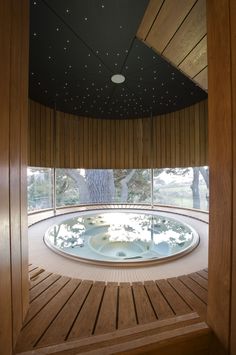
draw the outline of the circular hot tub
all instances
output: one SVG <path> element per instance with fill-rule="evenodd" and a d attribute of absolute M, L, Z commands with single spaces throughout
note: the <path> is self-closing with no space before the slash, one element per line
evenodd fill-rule
<path fill-rule="evenodd" d="M 193 250 L 199 243 L 199 235 L 191 226 L 177 220 L 177 218 L 169 217 L 160 212 L 149 210 L 121 210 L 113 211 L 115 210 L 105 210 L 81 212 L 74 217 L 63 221 L 50 227 L 46 232 L 44 239 L 47 246 L 56 252 L 68 257 L 87 262 L 114 265 L 135 265 L 135 263 L 142 263 L 146 264 L 158 262 L 162 262 L 180 257 Z"/>

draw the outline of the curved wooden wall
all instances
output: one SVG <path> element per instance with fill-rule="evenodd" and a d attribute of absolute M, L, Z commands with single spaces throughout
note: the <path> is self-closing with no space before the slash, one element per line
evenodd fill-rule
<path fill-rule="evenodd" d="M 29 159 L 28 164 L 31 166 L 73 168 L 148 168 L 199 166 L 208 164 L 207 121 L 207 100 L 179 111 L 151 118 L 120 120 L 86 118 L 60 112 L 55 112 L 51 109 L 30 100 L 29 109 Z"/>
<path fill-rule="evenodd" d="M 1 0 L 0 5 L 0 56 L 1 70 L 0 93 L 0 211 L 0 315 L 1 322 L 0 329 L 0 354 L 9 355 L 13 354 L 15 344 L 28 308 L 29 301 L 28 296 L 28 268 L 27 225 L 27 195 L 26 191 L 27 143 L 28 95 L 28 46 L 29 4 L 27 0 L 18 1 L 14 0 Z"/>

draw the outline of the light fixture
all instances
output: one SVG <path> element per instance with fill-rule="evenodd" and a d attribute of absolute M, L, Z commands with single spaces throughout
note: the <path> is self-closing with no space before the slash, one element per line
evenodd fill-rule
<path fill-rule="evenodd" d="M 124 82 L 125 80 L 125 76 L 121 74 L 115 74 L 111 77 L 111 81 L 116 84 L 120 84 Z"/>

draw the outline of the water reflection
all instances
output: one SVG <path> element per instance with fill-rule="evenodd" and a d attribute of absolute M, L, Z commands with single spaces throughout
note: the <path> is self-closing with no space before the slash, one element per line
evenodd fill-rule
<path fill-rule="evenodd" d="M 57 248 L 79 256 L 94 259 L 107 259 L 117 260 L 145 258 L 146 259 L 159 258 L 175 254 L 186 249 L 192 244 L 194 236 L 194 232 L 192 228 L 174 219 L 165 217 L 159 215 L 142 213 L 107 212 L 107 213 L 94 214 L 87 216 L 74 217 L 52 227 L 48 231 L 46 235 L 46 241 Z"/>

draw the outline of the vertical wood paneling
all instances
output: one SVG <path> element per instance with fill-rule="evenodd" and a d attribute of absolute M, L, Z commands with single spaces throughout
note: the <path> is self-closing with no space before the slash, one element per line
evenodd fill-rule
<path fill-rule="evenodd" d="M 180 137 L 180 116 L 179 112 L 177 112 L 174 121 L 175 119 L 175 134 L 176 138 L 175 153 L 175 165 L 176 167 L 181 166 L 180 153 L 181 140 Z"/>
<path fill-rule="evenodd" d="M 52 141 L 53 121 L 53 111 L 33 102 L 30 105 L 30 128 L 29 132 L 30 150 L 32 146 L 32 154 L 30 153 L 29 166 L 53 166 L 52 148 L 49 147 L 49 140 L 51 146 L 56 145 L 56 167 L 79 168 L 147 168 L 152 166 L 158 168 L 166 167 L 207 165 L 207 102 L 205 101 L 180 111 L 152 118 L 152 123 L 150 117 L 139 119 L 122 120 L 83 118 L 59 112 L 56 113 L 56 142 Z M 38 138 L 35 144 L 36 129 Z M 42 155 L 46 148 L 48 154 Z"/>
<path fill-rule="evenodd" d="M 28 277 L 28 238 L 27 234 L 28 228 L 28 220 L 27 187 L 27 176 L 28 154 L 28 91 L 29 49 L 29 11 L 28 0 L 23 0 L 21 3 L 21 9 L 18 11 L 21 15 L 21 53 L 20 51 L 21 68 L 20 91 L 21 93 L 19 109 L 20 113 L 20 133 L 21 137 L 20 144 L 21 147 L 20 152 L 20 177 L 19 181 L 21 186 L 20 193 L 20 211 L 21 209 L 20 218 L 21 240 L 21 289 L 22 311 L 22 320 L 24 319 L 28 310 L 29 300 L 28 286 L 29 282 Z"/>
<path fill-rule="evenodd" d="M 235 211 L 236 199 L 235 189 L 236 173 L 235 117 L 236 113 L 236 97 L 236 8 L 234 0 L 207 1 L 208 25 L 208 50 L 209 72 L 209 143 L 210 181 L 211 190 L 210 195 L 210 209 L 211 207 L 209 230 L 209 292 L 208 321 L 218 340 L 225 350 L 225 354 L 236 354 L 235 330 L 236 306 L 236 287 L 235 283 L 236 273 L 235 263 L 236 257 L 235 249 L 236 239 Z M 221 65 L 221 71 L 218 66 L 219 61 Z M 221 353 L 218 345 L 217 352 Z"/>
<path fill-rule="evenodd" d="M 5 202 L 0 204 L 0 214 L 1 218 L 0 231 L 1 236 L 0 241 L 0 307 L 1 321 L 0 344 L 1 348 L 8 354 L 10 354 L 12 349 L 12 314 L 11 291 L 11 272 L 10 250 L 9 213 L 9 123 L 10 77 L 10 69 L 11 29 L 11 5 L 6 1 L 2 1 L 0 4 L 0 22 L 1 26 L 0 37 L 0 60 L 2 69 L 0 85 L 0 108 L 1 116 L 0 125 L 1 129 L 0 150 L 0 165 L 1 169 L 0 180 L 0 200 Z"/>
<path fill-rule="evenodd" d="M 21 240 L 20 217 L 20 189 L 19 185 L 20 171 L 20 149 L 19 151 L 21 137 L 20 136 L 20 113 L 18 107 L 21 98 L 21 94 L 19 88 L 21 77 L 21 62 L 19 58 L 21 51 L 21 41 L 18 39 L 21 38 L 21 16 L 17 15 L 21 11 L 21 7 L 20 3 L 14 3 L 12 10 L 11 41 L 15 44 L 11 48 L 11 78 L 10 117 L 10 169 L 10 207 L 11 211 L 10 218 L 10 229 L 11 251 L 12 291 L 13 333 L 13 344 L 16 344 L 16 338 L 20 330 L 23 316 L 22 313 L 22 306 L 21 289 Z M 17 298 L 13 296 L 17 294 Z"/>
<path fill-rule="evenodd" d="M 2 70 L 0 86 L 0 169 L 0 217 L 1 221 L 0 230 L 0 310 L 1 320 L 0 343 L 0 352 L 7 355 L 11 355 L 28 306 L 28 281 L 27 269 L 28 265 L 27 248 L 27 218 L 26 195 L 27 130 L 28 80 L 28 1 L 5 0 L 0 2 L 0 61 Z"/>
<path fill-rule="evenodd" d="M 195 135 L 194 139 L 195 143 L 194 147 L 195 149 L 195 158 L 196 166 L 200 166 L 200 139 L 199 120 L 199 114 L 200 116 L 199 109 L 199 105 L 194 112 L 194 131 Z"/>
<path fill-rule="evenodd" d="M 236 166 L 235 162 L 236 154 L 236 143 L 235 139 L 236 133 L 236 122 L 235 118 L 236 112 L 236 107 L 235 103 L 236 97 L 236 44 L 235 46 L 236 40 L 236 27 L 235 23 L 236 19 L 236 3 L 232 1 L 230 3 L 230 11 L 231 33 L 231 39 L 232 43 L 231 52 L 232 78 L 232 86 L 233 108 L 233 138 L 234 136 L 233 143 L 233 181 L 236 181 Z M 233 215 L 233 230 L 234 236 L 233 234 L 232 253 L 232 260 L 231 285 L 232 291 L 231 298 L 232 302 L 231 307 L 231 325 L 230 342 L 231 340 L 230 348 L 231 354 L 236 353 L 236 336 L 235 338 L 236 330 L 236 301 L 235 303 L 236 297 L 236 240 L 235 236 L 236 226 L 236 210 L 235 206 L 236 200 L 236 189 L 234 184 L 233 189 L 233 195 L 232 197 L 234 202 Z"/>
<path fill-rule="evenodd" d="M 170 166 L 176 166 L 176 125 L 177 119 L 173 119 L 173 117 L 171 118 L 170 127 L 171 132 L 170 143 L 170 153 L 171 151 L 170 160 Z"/>

